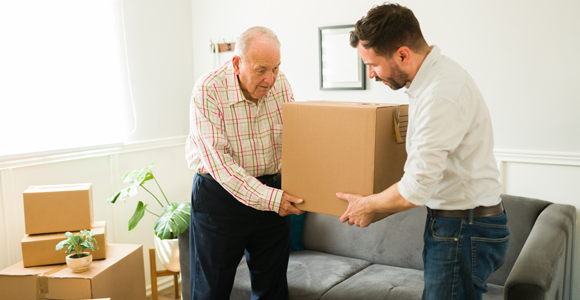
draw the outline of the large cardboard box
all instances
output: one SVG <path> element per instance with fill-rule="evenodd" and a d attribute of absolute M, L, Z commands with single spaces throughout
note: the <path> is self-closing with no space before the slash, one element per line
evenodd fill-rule
<path fill-rule="evenodd" d="M 55 250 L 56 245 L 61 241 L 66 239 L 65 233 L 50 233 L 52 234 L 25 235 L 21 242 L 23 261 L 24 267 L 40 266 L 44 265 L 61 264 L 66 263 L 66 247 L 59 251 Z M 88 250 L 86 251 L 92 253 L 93 260 L 105 259 L 107 254 L 106 223 L 105 221 L 94 222 L 93 226 L 90 230 L 94 233 L 94 238 L 96 239 L 99 249 L 95 251 Z M 80 232 L 71 232 L 74 234 L 78 234 Z"/>
<path fill-rule="evenodd" d="M 285 103 L 283 107 L 284 125 L 283 129 L 282 172 L 282 189 L 290 194 L 304 199 L 304 203 L 295 206 L 303 210 L 340 217 L 347 209 L 349 203 L 334 196 L 338 192 L 365 195 L 381 192 L 402 178 L 406 157 L 405 140 L 409 105 L 334 102 L 326 101 L 307 101 L 304 102 Z M 375 222 L 389 215 L 377 213 L 372 221 Z"/>
<path fill-rule="evenodd" d="M 4 300 L 70 299 L 83 299 L 110 298 L 114 300 L 125 300 L 129 299 L 140 300 L 146 300 L 145 274 L 142 245 L 120 244 L 108 244 L 107 259 L 92 262 L 88 271 L 81 273 L 74 273 L 66 265 L 57 265 L 25 268 L 21 262 L 0 271 L 0 297 Z"/>
<path fill-rule="evenodd" d="M 23 194 L 25 225 L 25 234 L 39 234 L 72 231 L 78 231 L 91 228 L 93 222 L 92 185 L 88 183 L 86 184 L 52 185 L 38 186 L 31 186 L 25 190 Z"/>

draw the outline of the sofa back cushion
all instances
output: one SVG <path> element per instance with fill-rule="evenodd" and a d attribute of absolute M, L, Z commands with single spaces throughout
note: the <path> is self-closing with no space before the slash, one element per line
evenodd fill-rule
<path fill-rule="evenodd" d="M 362 259 L 375 263 L 420 270 L 424 269 L 422 260 L 423 236 L 427 212 L 425 207 L 419 207 L 392 215 L 365 228 L 361 228 L 340 223 L 339 218 L 315 213 L 307 213 L 304 221 L 303 236 L 303 245 L 304 249 L 319 251 L 344 256 Z M 542 200 L 506 195 L 502 195 L 503 202 L 508 216 L 508 225 L 511 235 L 508 253 L 504 265 L 490 277 L 489 282 L 503 286 L 538 216 L 550 203 Z"/>
<path fill-rule="evenodd" d="M 362 259 L 375 263 L 399 267 L 423 270 L 422 254 L 423 244 L 423 234 L 427 212 L 425 207 L 419 207 L 392 215 L 365 228 L 350 226 L 345 223 L 340 223 L 339 218 L 331 216 L 313 213 L 307 213 L 304 221 L 303 234 L 303 245 L 305 249 L 324 252 L 332 254 Z"/>

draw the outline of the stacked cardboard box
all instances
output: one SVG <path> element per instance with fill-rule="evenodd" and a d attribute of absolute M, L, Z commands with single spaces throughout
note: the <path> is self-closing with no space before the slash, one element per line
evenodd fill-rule
<path fill-rule="evenodd" d="M 0 272 L 0 299 L 14 300 L 65 299 L 86 299 L 105 298 L 109 297 L 114 300 L 146 300 L 145 275 L 142 245 L 116 244 L 110 244 L 107 250 L 107 259 L 92 262 L 88 271 L 81 273 L 74 273 L 66 265 L 55 265 L 24 268 L 22 261 L 1 271 Z"/>
<path fill-rule="evenodd" d="M 93 222 L 92 184 L 75 184 L 73 185 L 31 186 L 23 193 L 26 234 L 21 241 L 23 260 L 5 269 L 0 272 L 0 299 L 48 300 L 77 299 L 108 299 L 118 300 L 133 299 L 142 300 L 146 298 L 144 263 L 142 245 L 108 244 L 106 237 L 106 221 Z M 66 264 L 66 255 L 65 250 L 56 251 L 56 244 L 65 239 L 65 232 L 69 231 L 74 234 L 86 229 L 90 229 L 99 246 L 98 250 L 92 251 L 93 261 L 86 272 L 74 273 Z"/>
<path fill-rule="evenodd" d="M 92 231 L 99 247 L 98 251 L 92 251 L 93 260 L 105 259 L 107 255 L 106 221 L 93 222 L 92 184 L 85 184 L 50 185 L 40 186 L 31 186 L 24 191 L 23 196 L 26 234 L 21 242 L 24 267 L 40 266 L 65 263 L 67 255 L 64 250 L 55 251 L 56 244 L 65 239 L 65 232 L 69 231 L 74 234 L 78 234 L 82 230 L 88 230 Z"/>
<path fill-rule="evenodd" d="M 308 101 L 304 102 L 285 103 L 283 107 L 284 121 L 282 158 L 283 162 L 282 175 L 282 189 L 290 194 L 304 199 L 304 203 L 296 205 L 300 209 L 339 217 L 347 210 L 348 202 L 337 198 L 335 193 L 342 192 L 353 194 L 368 195 L 381 192 L 401 179 L 406 159 L 405 139 L 408 116 L 408 105 L 390 104 L 336 102 L 327 101 Z M 373 223 L 385 217 L 389 214 L 376 214 Z"/>

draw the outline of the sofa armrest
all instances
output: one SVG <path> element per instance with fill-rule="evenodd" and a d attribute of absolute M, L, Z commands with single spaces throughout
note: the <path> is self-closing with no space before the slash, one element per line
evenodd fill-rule
<path fill-rule="evenodd" d="M 539 215 L 506 281 L 504 288 L 504 299 L 524 299 L 528 300 L 539 299 L 570 299 L 571 285 L 572 252 L 574 241 L 574 230 L 576 215 L 576 208 L 569 205 L 551 204 Z"/>

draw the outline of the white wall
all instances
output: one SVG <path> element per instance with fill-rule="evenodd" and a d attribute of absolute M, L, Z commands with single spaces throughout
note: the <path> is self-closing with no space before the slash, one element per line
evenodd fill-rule
<path fill-rule="evenodd" d="M 107 236 L 109 243 L 143 244 L 146 283 L 150 284 L 148 248 L 153 247 L 153 225 L 156 219 L 151 215 L 146 215 L 136 229 L 127 233 L 127 224 L 139 200 L 149 203 L 153 210 L 159 212 L 158 203 L 143 190 L 137 196 L 127 199 L 127 203 L 107 204 L 106 200 L 112 193 L 125 186 L 120 177 L 134 169 L 145 167 L 155 160 L 154 172 L 170 201 L 179 203 L 190 200 L 190 191 L 193 175 L 186 165 L 184 146 L 189 124 L 188 111 L 190 94 L 193 87 L 192 28 L 191 0 L 122 0 L 126 30 L 125 34 L 131 85 L 137 114 L 137 127 L 134 133 L 128 137 L 126 146 L 117 148 L 26 159 L 15 161 L 0 162 L 0 270 L 22 260 L 20 242 L 24 234 L 24 217 L 22 199 L 22 193 L 29 185 L 61 184 L 89 182 L 93 184 L 93 201 L 95 220 L 107 220 Z M 161 284 L 171 278 L 165 277 L 158 280 Z M 158 269 L 164 269 L 158 259 Z M 134 120 L 131 114 L 128 118 L 130 123 Z M 102 120 L 106 122 L 113 122 L 118 120 Z"/>
<path fill-rule="evenodd" d="M 192 63 L 192 47 L 193 41 L 191 27 L 192 17 L 191 0 L 173 0 L 169 1 L 155 0 L 123 0 L 127 46 L 127 54 L 129 66 L 130 78 L 137 116 L 137 129 L 127 140 L 132 141 L 138 141 L 163 138 L 184 135 L 188 135 L 189 117 L 189 101 L 194 82 Z"/>
<path fill-rule="evenodd" d="M 571 0 L 540 1 L 536 0 L 487 1 L 437 0 L 432 1 L 402 0 L 398 2 L 412 9 L 419 20 L 427 43 L 438 45 L 444 54 L 457 61 L 474 77 L 487 101 L 494 124 L 496 156 L 502 167 L 504 192 L 573 205 L 580 209 L 579 189 L 580 173 L 580 120 L 577 115 L 580 110 L 580 90 L 574 87 L 580 82 L 580 58 L 575 54 L 580 45 L 580 17 L 580 2 Z M 245 29 L 258 25 L 269 27 L 276 32 L 282 44 L 282 70 L 287 76 L 293 88 L 297 101 L 314 100 L 328 100 L 409 103 L 403 91 L 394 92 L 380 82 L 368 81 L 366 91 L 319 91 L 318 27 L 353 24 L 368 12 L 372 6 L 384 2 L 375 0 L 331 0 L 259 1 L 255 0 L 225 1 L 192 0 L 194 48 L 194 75 L 196 79 L 212 68 L 209 41 L 233 41 Z M 580 226 L 577 221 L 576 230 L 575 279 L 574 294 L 580 298 Z"/>

